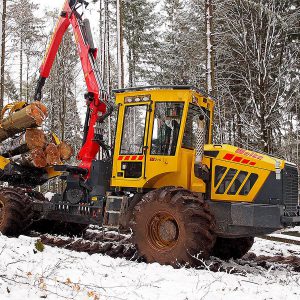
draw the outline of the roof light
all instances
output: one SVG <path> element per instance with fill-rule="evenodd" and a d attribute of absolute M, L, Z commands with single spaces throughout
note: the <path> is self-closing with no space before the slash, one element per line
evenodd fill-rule
<path fill-rule="evenodd" d="M 141 102 L 147 102 L 151 100 L 151 95 L 140 95 L 142 96 L 129 97 L 125 97 L 124 99 L 125 103 Z"/>

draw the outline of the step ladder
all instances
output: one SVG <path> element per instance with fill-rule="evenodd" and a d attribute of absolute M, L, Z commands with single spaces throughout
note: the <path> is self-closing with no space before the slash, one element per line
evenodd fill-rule
<path fill-rule="evenodd" d="M 104 217 L 103 224 L 103 228 L 118 230 L 119 230 L 120 225 L 120 221 L 127 211 L 128 205 L 128 197 L 126 196 L 108 196 L 106 202 Z"/>

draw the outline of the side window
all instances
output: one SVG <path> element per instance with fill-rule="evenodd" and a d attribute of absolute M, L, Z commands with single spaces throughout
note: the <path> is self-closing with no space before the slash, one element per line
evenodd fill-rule
<path fill-rule="evenodd" d="M 258 178 L 258 175 L 254 173 L 252 173 L 247 180 L 243 186 L 239 194 L 240 195 L 248 195 L 250 191 L 256 182 Z"/>
<path fill-rule="evenodd" d="M 127 106 L 125 109 L 124 121 L 123 128 L 121 146 L 120 154 L 126 155 L 131 154 L 143 154 L 144 138 L 146 121 L 147 109 L 147 105 L 136 105 L 132 106 Z"/>
<path fill-rule="evenodd" d="M 175 155 L 179 135 L 184 103 L 177 102 L 158 102 L 155 107 L 155 111 L 153 128 L 151 150 L 151 155 L 167 155 L 171 156 Z"/>
<path fill-rule="evenodd" d="M 238 191 L 248 174 L 248 173 L 244 171 L 240 171 L 236 178 L 230 187 L 229 191 L 228 192 L 229 195 L 235 195 Z"/>
<path fill-rule="evenodd" d="M 237 172 L 237 170 L 232 168 L 226 173 L 225 177 L 219 186 L 216 192 L 218 194 L 224 194 L 227 189 L 233 178 Z"/>
<path fill-rule="evenodd" d="M 215 179 L 214 186 L 216 187 L 220 181 L 225 172 L 227 168 L 222 166 L 216 166 L 215 169 L 215 177 L 214 181 Z"/>
<path fill-rule="evenodd" d="M 183 138 L 182 146 L 188 148 L 194 149 L 196 146 L 196 132 L 200 124 L 199 123 L 200 116 L 204 116 L 204 118 L 202 122 L 204 127 L 205 139 L 206 143 L 208 142 L 209 132 L 208 133 L 209 123 L 209 118 L 208 118 L 206 113 L 201 107 L 191 104 L 190 104 L 186 123 L 185 130 Z"/>

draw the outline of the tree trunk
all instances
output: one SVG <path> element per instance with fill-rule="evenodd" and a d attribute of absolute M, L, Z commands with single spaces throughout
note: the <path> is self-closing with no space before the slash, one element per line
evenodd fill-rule
<path fill-rule="evenodd" d="M 123 55 L 124 51 L 123 40 L 123 9 L 122 0 L 117 0 L 117 32 L 118 52 L 118 87 L 119 89 L 124 87 L 124 62 Z"/>
<path fill-rule="evenodd" d="M 207 92 L 211 95 L 215 96 L 215 77 L 214 62 L 213 41 L 213 17 L 212 4 L 212 0 L 205 0 L 205 8 L 206 30 L 206 41 L 207 45 L 206 58 L 207 88 Z"/>
<path fill-rule="evenodd" d="M 13 135 L 21 132 L 28 128 L 36 127 L 41 126 L 46 118 L 45 111 L 46 113 L 47 109 L 44 105 L 40 103 L 35 102 L 22 109 L 13 113 L 9 116 L 2 120 L 0 130 L 0 142 L 1 142 L 9 137 L 13 136 Z"/>
<path fill-rule="evenodd" d="M 11 161 L 17 163 L 22 166 L 27 167 L 45 168 L 47 165 L 46 158 L 43 150 L 39 148 L 36 148 L 27 153 L 13 157 L 12 159 L 11 157 Z"/>
<path fill-rule="evenodd" d="M 71 158 L 74 152 L 72 147 L 67 143 L 65 142 L 61 142 L 58 146 L 58 152 L 59 150 L 61 160 L 67 161 L 68 160 Z"/>
<path fill-rule="evenodd" d="M 1 64 L 0 71 L 1 76 L 0 85 L 0 109 L 1 111 L 3 107 L 4 91 L 4 81 L 5 61 L 5 51 L 6 31 L 6 4 L 7 0 L 3 0 L 2 22 L 2 32 L 1 51 L 1 57 L 0 66 Z"/>
<path fill-rule="evenodd" d="M 57 165 L 61 164 L 60 153 L 58 146 L 57 147 L 54 143 L 50 143 L 46 148 L 45 152 L 46 156 L 46 160 L 47 164 L 51 166 L 53 165 Z"/>
<path fill-rule="evenodd" d="M 43 131 L 39 129 L 31 128 L 32 129 L 27 129 L 26 132 L 15 138 L 4 141 L 0 146 L 0 155 L 5 157 L 9 157 L 25 153 L 36 148 L 44 149 L 42 148 L 44 148 L 46 144 L 46 140 L 45 135 Z"/>
<path fill-rule="evenodd" d="M 128 73 L 129 71 L 129 86 L 132 87 L 133 87 L 133 73 L 132 58 L 132 51 L 133 50 L 129 49 L 128 58 L 129 68 Z"/>
<path fill-rule="evenodd" d="M 23 81 L 22 83 L 23 79 L 23 40 L 22 33 L 21 31 L 20 42 L 20 100 L 22 100 L 22 93 L 23 93 L 22 89 Z"/>
<path fill-rule="evenodd" d="M 30 57 L 28 53 L 27 56 L 27 63 L 26 78 L 26 102 L 30 101 L 29 100 L 29 73 Z"/>

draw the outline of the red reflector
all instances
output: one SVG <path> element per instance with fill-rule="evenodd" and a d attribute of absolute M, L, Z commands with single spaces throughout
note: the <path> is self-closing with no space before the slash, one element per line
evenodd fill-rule
<path fill-rule="evenodd" d="M 242 162 L 244 164 L 248 164 L 250 161 L 251 160 L 243 159 Z"/>
<path fill-rule="evenodd" d="M 133 156 L 132 155 L 131 160 L 133 160 L 133 161 L 137 159 L 137 156 Z"/>
<path fill-rule="evenodd" d="M 235 162 L 240 162 L 242 159 L 242 157 L 236 157 L 232 160 Z"/>
<path fill-rule="evenodd" d="M 119 156 L 118 159 L 118 160 L 122 160 L 123 158 L 123 156 Z"/>
<path fill-rule="evenodd" d="M 130 158 L 130 156 L 125 156 L 124 160 L 129 160 Z"/>
<path fill-rule="evenodd" d="M 251 167 L 252 166 L 256 165 L 256 162 L 250 162 Z"/>
<path fill-rule="evenodd" d="M 140 156 L 139 155 L 138 160 L 143 160 L 144 156 Z"/>
<path fill-rule="evenodd" d="M 228 160 L 233 160 L 231 159 L 235 156 L 232 154 L 228 154 L 230 153 L 226 154 L 223 158 L 223 159 Z"/>

